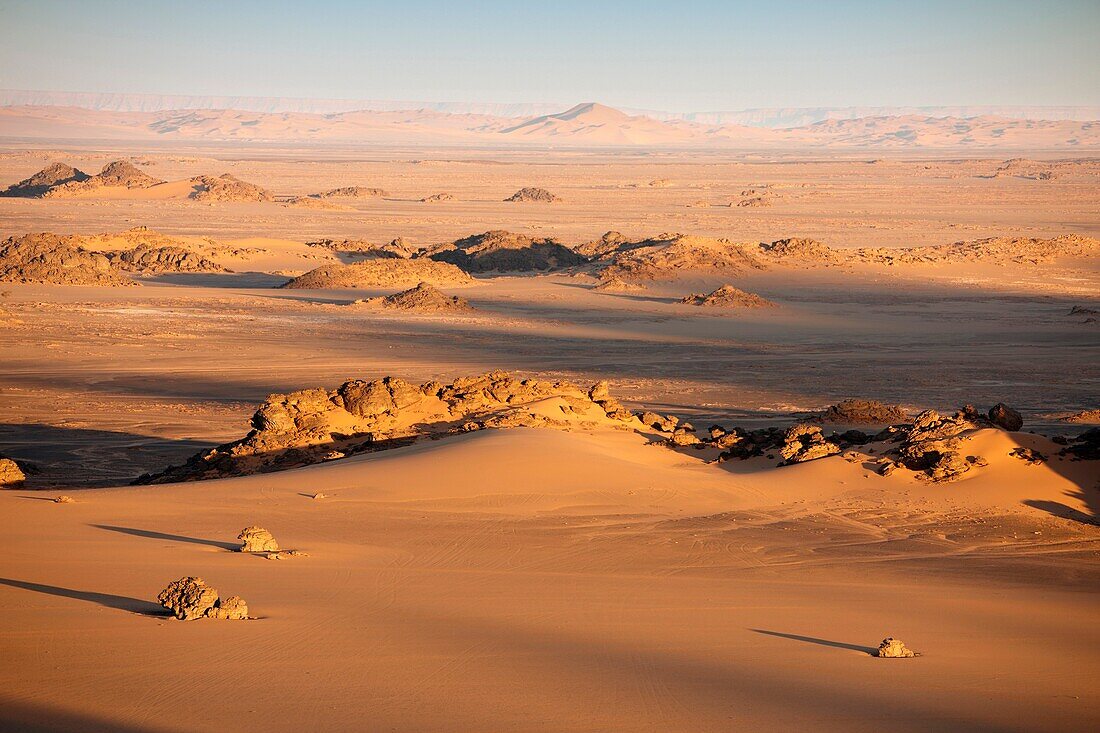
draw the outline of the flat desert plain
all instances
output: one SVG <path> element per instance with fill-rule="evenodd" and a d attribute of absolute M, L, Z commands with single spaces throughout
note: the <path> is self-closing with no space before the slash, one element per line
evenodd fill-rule
<path fill-rule="evenodd" d="M 1100 728 L 1100 437 L 1100 163 L 1093 159 L 878 155 L 723 154 L 701 151 L 164 145 L 9 149 L 0 156 L 0 188 L 60 162 L 100 178 L 54 185 L 44 197 L 0 196 L 0 452 L 21 475 L 0 493 L 0 729 L 26 731 L 194 731 L 233 727 L 269 731 L 1068 731 Z M 248 620 L 174 619 L 156 599 L 168 583 L 189 575 L 247 603 Z M 272 532 L 283 551 L 240 552 L 239 532 L 254 525 Z M 919 655 L 885 659 L 877 650 L 890 636 Z"/>

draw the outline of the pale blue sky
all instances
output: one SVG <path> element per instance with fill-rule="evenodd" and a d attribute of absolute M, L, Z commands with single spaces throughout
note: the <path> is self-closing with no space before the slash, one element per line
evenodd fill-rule
<path fill-rule="evenodd" d="M 493 102 L 555 102 L 598 101 L 622 107 L 693 111 L 785 106 L 916 105 L 1100 104 L 1100 0 L 845 2 L 690 2 L 575 2 L 571 0 L 452 2 L 426 0 L 377 2 L 238 1 L 0 0 L 0 88 L 40 90 Z"/>

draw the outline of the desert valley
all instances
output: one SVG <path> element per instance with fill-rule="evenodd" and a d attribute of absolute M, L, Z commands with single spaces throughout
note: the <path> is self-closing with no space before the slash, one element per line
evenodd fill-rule
<path fill-rule="evenodd" d="M 11 92 L 0 108 L 0 699 L 0 731 L 185 732 L 236 726 L 268 731 L 1087 731 L 1100 725 L 1100 123 L 1084 108 L 1039 114 L 745 112 L 733 122 L 626 111 L 590 101 L 560 110 L 295 108 L 284 102 L 209 109 L 133 96 L 107 99 Z"/>

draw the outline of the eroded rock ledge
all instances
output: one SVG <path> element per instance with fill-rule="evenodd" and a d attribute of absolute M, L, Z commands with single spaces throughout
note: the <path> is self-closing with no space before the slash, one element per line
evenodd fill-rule
<path fill-rule="evenodd" d="M 351 380 L 334 390 L 312 389 L 270 396 L 252 416 L 252 430 L 244 438 L 195 455 L 183 465 L 140 477 L 135 483 L 169 483 L 274 471 L 412 443 L 420 437 L 434 437 L 489 428 L 520 427 L 582 427 L 615 426 L 643 430 L 643 423 L 609 394 L 605 381 L 586 390 L 567 382 L 517 378 L 505 372 L 498 371 L 479 376 L 458 379 L 447 385 L 432 381 L 418 386 L 392 376 L 372 381 Z"/>

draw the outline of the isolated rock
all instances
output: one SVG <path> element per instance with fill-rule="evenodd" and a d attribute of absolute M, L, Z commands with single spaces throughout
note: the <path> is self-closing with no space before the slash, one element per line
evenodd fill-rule
<path fill-rule="evenodd" d="M 774 307 L 774 303 L 755 294 L 746 292 L 727 284 L 722 286 L 708 294 L 693 294 L 681 299 L 679 303 L 689 305 L 716 308 L 753 308 Z"/>
<path fill-rule="evenodd" d="M 30 177 L 12 185 L 0 192 L 0 196 L 11 197 L 35 198 L 40 197 L 54 187 L 73 182 L 80 182 L 89 179 L 89 175 L 73 167 L 61 162 L 55 162 Z"/>
<path fill-rule="evenodd" d="M 240 552 L 246 553 L 275 552 L 279 551 L 279 545 L 271 533 L 266 529 L 256 526 L 251 526 L 242 530 L 237 539 L 242 541 Z"/>
<path fill-rule="evenodd" d="M 23 471 L 15 461 L 9 458 L 4 457 L 0 457 L 0 489 L 5 488 L 13 488 L 21 486 L 25 481 L 26 477 Z"/>
<path fill-rule="evenodd" d="M 1019 431 L 1023 425 L 1023 420 L 1021 414 L 1003 403 L 999 403 L 990 409 L 988 415 L 990 422 L 999 427 L 1007 431 L 1012 432 Z"/>
<path fill-rule="evenodd" d="M 75 503 L 75 500 L 71 496 L 65 495 L 58 495 L 53 501 L 60 504 L 65 503 Z"/>
<path fill-rule="evenodd" d="M 377 298 L 372 298 L 354 303 L 383 308 L 432 313 L 443 312 L 468 312 L 474 310 L 468 301 L 457 296 L 447 296 L 428 283 L 422 282 L 414 288 L 391 295 Z"/>
<path fill-rule="evenodd" d="M 891 637 L 883 640 L 878 648 L 876 656 L 883 658 L 911 658 L 916 656 L 916 653 L 906 647 L 902 641 Z"/>
<path fill-rule="evenodd" d="M 545 271 L 576 266 L 586 262 L 586 258 L 552 239 L 534 239 L 525 235 L 499 230 L 495 230 L 463 238 L 450 243 L 427 248 L 420 256 L 436 261 L 454 264 L 466 272 L 475 273 L 495 271 L 504 272 Z"/>
<path fill-rule="evenodd" d="M 854 399 L 846 399 L 834 405 L 830 406 L 822 411 L 809 414 L 816 421 L 832 422 L 846 424 L 896 424 L 903 423 L 909 420 L 909 415 L 901 406 L 884 403 L 876 400 Z"/>
<path fill-rule="evenodd" d="M 215 606 L 218 600 L 218 593 L 216 589 L 207 585 L 203 579 L 198 577 L 188 576 L 172 582 L 158 594 L 157 599 L 160 604 L 173 613 L 177 618 L 185 621 L 194 620 L 206 616 Z"/>
<path fill-rule="evenodd" d="M 504 201 L 509 202 L 559 202 L 561 199 L 545 189 L 534 187 L 523 187 Z"/>

